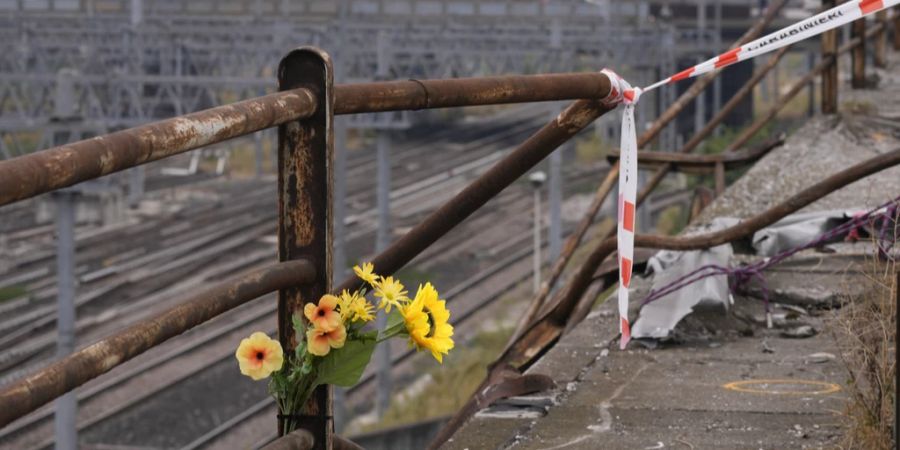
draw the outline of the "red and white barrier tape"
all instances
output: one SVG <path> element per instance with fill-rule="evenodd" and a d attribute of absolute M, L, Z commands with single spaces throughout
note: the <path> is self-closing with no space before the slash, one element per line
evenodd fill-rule
<path fill-rule="evenodd" d="M 600 102 L 609 105 L 624 104 L 621 132 L 617 238 L 618 242 L 619 274 L 618 303 L 621 335 L 620 348 L 624 349 L 630 339 L 630 326 L 628 318 L 628 291 L 632 275 L 637 183 L 637 139 L 634 115 L 634 106 L 642 94 L 668 84 L 694 77 L 743 61 L 762 55 L 841 26 L 868 15 L 900 4 L 900 0 L 853 0 L 724 53 L 644 88 L 634 87 L 610 69 L 601 70 L 610 79 L 611 89 L 610 94 Z"/>

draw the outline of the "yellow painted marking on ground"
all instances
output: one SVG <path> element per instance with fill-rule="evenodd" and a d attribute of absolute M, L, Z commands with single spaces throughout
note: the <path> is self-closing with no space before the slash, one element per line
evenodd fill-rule
<path fill-rule="evenodd" d="M 723 388 L 739 392 L 750 393 L 776 395 L 821 395 L 834 393 L 840 391 L 841 387 L 834 383 L 819 381 L 794 379 L 764 379 L 762 380 L 744 380 L 727 383 L 722 386 Z M 813 386 L 815 390 L 800 390 L 784 389 L 782 390 L 757 387 L 762 385 L 783 385 L 796 386 L 800 385 Z"/>

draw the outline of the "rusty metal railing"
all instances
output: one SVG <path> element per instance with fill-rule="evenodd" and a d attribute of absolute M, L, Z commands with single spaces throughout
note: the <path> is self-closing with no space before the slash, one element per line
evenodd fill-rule
<path fill-rule="evenodd" d="M 0 162 L 0 206 L 111 173 L 274 126 L 279 126 L 279 259 L 283 262 L 185 298 L 180 306 L 95 343 L 0 391 L 0 427 L 5 425 L 171 337 L 265 293 L 279 291 L 279 335 L 285 345 L 292 341 L 290 319 L 292 312 L 330 290 L 332 121 L 334 115 L 397 110 L 580 99 L 565 111 L 375 260 L 383 273 L 394 272 L 607 110 L 597 101 L 610 93 L 609 79 L 598 73 L 581 73 L 438 80 L 417 80 L 332 86 L 331 62 L 325 53 L 308 47 L 287 54 L 279 68 L 279 93 L 211 109 L 45 150 L 26 156 Z M 314 436 L 315 448 L 333 447 L 329 388 L 319 389 L 304 413 L 319 418 L 303 425 Z M 348 279 L 342 287 L 354 284 Z"/>
<path fill-rule="evenodd" d="M 576 100 L 560 114 L 373 260 L 381 273 L 390 274 L 402 267 L 610 108 L 598 101 L 610 94 L 609 80 L 600 73 L 582 73 L 438 80 L 415 80 L 334 86 L 329 55 L 314 48 L 302 48 L 287 54 L 278 69 L 279 93 L 126 130 L 0 162 L 0 206 L 128 168 L 271 127 L 279 126 L 279 263 L 186 297 L 181 305 L 79 351 L 0 391 L 0 427 L 5 425 L 171 337 L 265 293 L 279 291 L 279 338 L 285 346 L 294 343 L 289 319 L 293 312 L 331 290 L 331 177 L 333 145 L 332 124 L 335 115 L 373 112 L 560 100 Z M 495 367 L 520 369 L 557 338 L 593 279 L 595 269 L 608 256 L 613 241 L 602 241 L 569 285 L 543 310 L 536 322 L 528 322 L 521 339 L 510 345 Z M 743 228 L 720 235 L 691 239 L 637 236 L 636 245 L 670 248 L 698 248 L 741 236 L 754 227 L 789 213 L 820 195 L 873 172 L 900 163 L 897 151 L 814 186 L 812 193 L 781 206 Z M 303 412 L 311 418 L 301 426 L 310 433 L 313 448 L 333 448 L 330 387 L 321 387 Z M 646 144 L 712 81 L 715 74 L 701 78 L 642 136 L 641 145 Z M 884 20 L 835 53 L 863 46 L 865 38 L 884 31 Z M 745 37 L 760 33 L 786 0 L 779 0 Z M 815 75 L 835 65 L 836 56 L 827 56 L 802 82 L 805 86 Z M 594 204 L 602 204 L 616 175 L 614 169 L 598 190 Z M 745 96 L 777 62 L 782 52 L 741 93 Z M 687 153 L 712 131 L 715 125 L 705 127 L 683 152 Z M 357 287 L 355 278 L 347 278 L 337 290 Z M 676 161 L 661 160 L 663 175 Z M 583 221 L 578 233 L 585 233 L 592 220 Z M 712 119 L 718 124 L 727 112 Z"/>

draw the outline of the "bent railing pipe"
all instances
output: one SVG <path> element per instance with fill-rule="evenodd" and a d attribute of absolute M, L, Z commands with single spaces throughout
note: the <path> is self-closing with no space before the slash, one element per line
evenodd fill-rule
<path fill-rule="evenodd" d="M 100 340 L 3 389 L 0 393 L 0 428 L 77 387 L 157 345 L 191 328 L 258 297 L 285 288 L 310 282 L 315 278 L 316 268 L 304 259 L 274 264 L 222 283 L 189 296 L 177 306 L 152 318 L 138 323 L 112 336 Z"/>

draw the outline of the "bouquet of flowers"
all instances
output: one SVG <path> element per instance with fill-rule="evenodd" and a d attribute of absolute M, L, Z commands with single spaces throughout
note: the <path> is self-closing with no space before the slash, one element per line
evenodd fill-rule
<path fill-rule="evenodd" d="M 430 351 L 438 363 L 453 347 L 453 327 L 449 323 L 450 312 L 431 283 L 420 284 L 414 298 L 409 298 L 403 284 L 392 276 L 385 277 L 375 274 L 372 263 L 365 263 L 352 269 L 374 292 L 374 296 L 378 301 L 377 309 L 387 315 L 387 324 L 382 331 L 370 324 L 377 314 L 376 307 L 367 301 L 365 288 L 351 293 L 345 290 L 338 296 L 327 294 L 321 297 L 317 304 L 307 303 L 301 317 L 298 313 L 291 319 L 298 345 L 285 355 L 280 343 L 259 331 L 242 340 L 235 353 L 241 373 L 255 380 L 261 380 L 270 377 L 269 392 L 276 400 L 282 415 L 287 418 L 284 422 L 284 433 L 292 431 L 299 425 L 289 416 L 304 406 L 317 386 L 327 384 L 348 387 L 358 382 L 377 344 L 396 337 L 408 339 L 410 346 Z"/>

